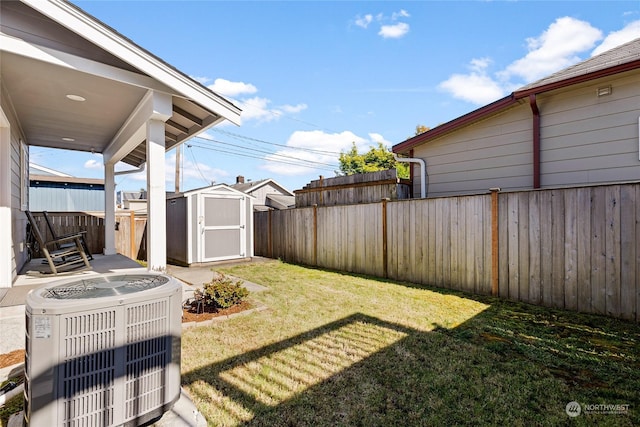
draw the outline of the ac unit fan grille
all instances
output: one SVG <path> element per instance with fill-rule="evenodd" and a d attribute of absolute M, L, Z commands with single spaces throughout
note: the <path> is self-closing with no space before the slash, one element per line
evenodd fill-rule
<path fill-rule="evenodd" d="M 159 287 L 168 282 L 169 278 L 165 276 L 157 275 L 133 275 L 130 274 L 121 276 L 104 276 L 87 279 L 48 288 L 43 292 L 42 297 L 53 299 L 83 299 L 98 298 L 129 294 Z"/>

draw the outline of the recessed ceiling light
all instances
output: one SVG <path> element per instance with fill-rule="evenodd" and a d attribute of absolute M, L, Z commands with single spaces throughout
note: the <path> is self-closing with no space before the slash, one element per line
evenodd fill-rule
<path fill-rule="evenodd" d="M 64 141 L 70 142 L 74 142 L 75 140 L 74 138 L 64 137 L 62 138 L 60 138 Z"/>
<path fill-rule="evenodd" d="M 83 97 L 78 95 L 71 94 L 67 94 L 66 97 L 71 100 L 81 102 L 86 101 L 86 98 Z"/>

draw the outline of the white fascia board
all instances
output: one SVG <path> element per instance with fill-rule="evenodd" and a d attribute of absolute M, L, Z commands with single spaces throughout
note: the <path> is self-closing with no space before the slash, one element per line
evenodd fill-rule
<path fill-rule="evenodd" d="M 42 62 L 82 72 L 91 75 L 127 84 L 139 87 L 168 93 L 172 93 L 173 89 L 149 77 L 136 73 L 60 51 L 30 43 L 20 39 L 4 34 L 0 32 L 0 50 L 12 53 Z"/>
<path fill-rule="evenodd" d="M 159 120 L 165 122 L 172 116 L 172 99 L 171 95 L 159 92 L 148 91 L 113 139 L 103 152 L 103 156 L 105 163 L 115 163 L 121 160 L 138 146 L 146 137 L 146 125 L 149 120 Z"/>
<path fill-rule="evenodd" d="M 27 5 L 112 54 L 176 91 L 178 96 L 183 96 L 195 102 L 235 124 L 240 125 L 240 109 L 225 99 L 215 94 L 186 76 L 168 66 L 157 58 L 100 23 L 78 8 L 63 1 L 55 0 L 44 1 L 40 0 L 21 0 Z"/>

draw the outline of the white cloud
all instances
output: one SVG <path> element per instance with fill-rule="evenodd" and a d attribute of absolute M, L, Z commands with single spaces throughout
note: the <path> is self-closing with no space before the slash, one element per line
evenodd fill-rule
<path fill-rule="evenodd" d="M 303 104 L 291 105 L 284 105 L 277 108 L 281 110 L 284 112 L 289 114 L 293 114 L 298 113 L 308 108 L 307 104 L 301 103 Z"/>
<path fill-rule="evenodd" d="M 88 159 L 84 164 L 84 168 L 88 169 L 99 170 L 103 169 L 103 163 L 95 159 Z"/>
<path fill-rule="evenodd" d="M 411 16 L 406 10 L 402 9 L 400 11 L 392 13 L 390 17 L 380 13 L 374 17 L 372 14 L 367 14 L 363 16 L 357 15 L 354 21 L 356 25 L 366 30 L 374 21 L 380 24 L 380 28 L 377 34 L 384 38 L 401 38 L 409 32 L 410 26 L 405 22 L 398 22 L 399 19 L 408 18 Z"/>
<path fill-rule="evenodd" d="M 456 98 L 480 105 L 489 103 L 498 99 L 504 95 L 504 90 L 498 83 L 488 76 L 486 71 L 492 61 L 488 58 L 478 58 L 471 61 L 470 66 L 471 72 L 468 74 L 454 74 L 445 81 L 439 84 L 439 88 L 443 89 Z"/>
<path fill-rule="evenodd" d="M 366 29 L 373 20 L 373 16 L 371 14 L 367 14 L 363 16 L 362 17 L 358 15 L 355 20 L 355 25 L 356 25 L 362 28 Z"/>
<path fill-rule="evenodd" d="M 498 99 L 507 93 L 522 85 L 522 80 L 527 84 L 581 61 L 579 54 L 589 50 L 602 38 L 602 32 L 587 22 L 568 17 L 562 17 L 555 20 L 540 36 L 526 39 L 528 53 L 523 57 L 513 62 L 502 70 L 496 72 L 492 75 L 487 72 L 492 62 L 490 58 L 473 59 L 469 64 L 470 72 L 466 74 L 455 73 L 438 86 L 456 98 L 482 105 Z M 633 27 L 619 31 L 626 38 L 633 33 Z M 620 37 L 612 32 L 610 36 L 614 39 Z"/>
<path fill-rule="evenodd" d="M 600 45 L 591 52 L 591 56 L 594 56 L 640 37 L 640 20 L 636 20 L 626 25 L 623 29 L 609 33 Z"/>
<path fill-rule="evenodd" d="M 268 122 L 279 119 L 284 114 L 296 114 L 308 108 L 306 104 L 303 103 L 295 105 L 290 105 L 286 104 L 273 108 L 269 108 L 270 100 L 266 98 L 258 97 L 253 97 L 253 98 L 237 100 L 238 106 L 242 111 L 241 115 L 243 122 L 250 120 L 255 120 L 261 122 Z"/>
<path fill-rule="evenodd" d="M 398 12 L 394 12 L 392 15 L 391 19 L 394 21 L 398 19 L 398 18 L 409 17 L 410 17 L 410 14 L 405 10 L 403 9 Z"/>
<path fill-rule="evenodd" d="M 549 75 L 556 71 L 574 64 L 582 60 L 577 54 L 592 48 L 598 40 L 602 39 L 602 32 L 587 22 L 568 17 L 557 18 L 538 38 L 527 38 L 528 51 L 526 56 L 512 63 L 501 73 L 504 78 L 515 76 L 523 78 L 528 83 Z"/>
<path fill-rule="evenodd" d="M 212 85 L 209 86 L 209 89 L 221 95 L 231 97 L 247 94 L 253 94 L 257 92 L 257 89 L 254 85 L 242 82 L 235 82 L 220 78 L 217 78 Z"/>
<path fill-rule="evenodd" d="M 393 143 L 386 140 L 385 139 L 381 134 L 375 133 L 369 133 L 369 137 L 371 141 L 377 144 L 377 143 L 381 143 L 388 147 L 392 147 Z"/>
<path fill-rule="evenodd" d="M 378 34 L 384 38 L 401 38 L 409 32 L 410 26 L 406 23 L 401 22 L 391 25 L 383 25 L 378 33 Z"/>
<path fill-rule="evenodd" d="M 339 152 L 349 150 L 354 141 L 359 150 L 367 150 L 371 142 L 347 130 L 340 133 L 328 133 L 318 130 L 312 131 L 296 131 L 292 133 L 286 144 L 289 148 L 285 148 L 265 157 L 266 162 L 261 168 L 275 174 L 291 176 L 308 174 L 313 168 L 314 163 L 308 163 L 312 168 L 302 166 L 279 163 L 281 161 L 301 163 L 293 159 L 299 159 L 331 165 L 335 165 L 337 171 Z M 314 152 L 298 150 L 294 148 L 318 150 Z M 321 166 L 326 168 L 332 166 Z"/>

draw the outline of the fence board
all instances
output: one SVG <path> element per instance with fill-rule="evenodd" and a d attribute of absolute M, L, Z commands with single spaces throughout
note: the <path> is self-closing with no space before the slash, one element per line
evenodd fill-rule
<path fill-rule="evenodd" d="M 622 285 L 620 291 L 620 317 L 631 320 L 635 320 L 636 294 L 636 283 L 637 283 L 635 263 L 636 255 L 636 247 L 637 243 L 635 239 L 636 233 L 636 193 L 634 188 L 629 186 L 621 186 L 620 201 L 621 219 L 620 223 L 621 243 L 621 274 L 620 279 Z"/>
<path fill-rule="evenodd" d="M 607 257 L 606 270 L 606 297 L 605 301 L 606 313 L 611 316 L 617 317 L 620 313 L 620 202 L 620 186 L 610 186 L 606 188 L 606 199 L 607 203 L 606 214 L 605 244 Z"/>
<path fill-rule="evenodd" d="M 509 279 L 508 294 L 509 298 L 515 300 L 519 300 L 519 259 L 518 254 L 519 246 L 518 235 L 519 229 L 518 224 L 519 214 L 518 210 L 519 206 L 519 200 L 517 192 L 509 194 L 507 199 L 508 207 L 508 220 L 507 224 L 508 234 L 508 275 Z"/>
<path fill-rule="evenodd" d="M 530 271 L 529 238 L 529 195 L 526 193 L 518 193 L 518 265 L 519 271 L 518 275 L 519 279 L 518 288 L 519 300 L 529 302 L 529 279 Z"/>
<path fill-rule="evenodd" d="M 552 306 L 552 266 L 552 243 L 553 239 L 552 226 L 552 214 L 551 191 L 540 192 L 540 224 L 541 230 L 540 234 L 541 256 L 541 276 L 540 276 L 542 295 L 542 303 L 546 306 Z"/>
<path fill-rule="evenodd" d="M 604 238 L 605 234 L 605 207 L 606 203 L 604 187 L 593 187 L 592 192 L 591 223 L 591 289 L 592 311 L 603 315 L 606 311 L 605 302 L 605 296 L 606 288 L 605 281 L 606 251 Z"/>
<path fill-rule="evenodd" d="M 540 192 L 529 192 L 528 211 L 529 234 L 528 238 L 530 246 L 529 251 L 529 286 L 527 299 L 529 303 L 539 304 L 541 300 L 541 256 L 540 233 L 540 215 L 539 200 Z"/>
<path fill-rule="evenodd" d="M 509 282 L 509 276 L 508 239 L 508 226 L 504 224 L 508 221 L 508 194 L 499 194 L 498 197 L 499 203 L 498 203 L 499 253 L 499 284 L 498 295 L 503 298 L 508 298 Z"/>
<path fill-rule="evenodd" d="M 565 247 L 564 260 L 564 307 L 571 310 L 577 309 L 577 250 L 577 200 L 577 191 L 573 189 L 564 190 L 565 227 L 564 234 Z"/>
<path fill-rule="evenodd" d="M 553 307 L 564 308 L 564 266 L 565 246 L 564 241 L 565 237 L 564 228 L 565 230 L 564 217 L 565 213 L 564 206 L 563 190 L 551 190 L 551 197 L 552 223 L 552 282 L 551 290 L 552 294 Z"/>
<path fill-rule="evenodd" d="M 577 227 L 576 231 L 577 243 L 577 310 L 582 311 L 590 311 L 592 302 L 591 297 L 591 272 L 590 268 L 591 264 L 591 188 L 579 188 L 577 191 L 577 204 L 576 221 Z"/>

